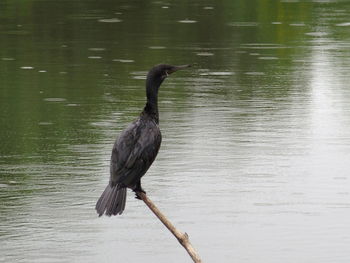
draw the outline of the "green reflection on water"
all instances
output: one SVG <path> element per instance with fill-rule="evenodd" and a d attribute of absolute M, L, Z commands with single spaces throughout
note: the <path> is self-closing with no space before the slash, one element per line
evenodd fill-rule
<path fill-rule="evenodd" d="M 273 98 L 287 97 L 296 86 L 307 90 L 309 61 L 312 42 L 306 33 L 319 32 L 327 34 L 336 41 L 343 41 L 348 37 L 347 26 L 334 26 L 345 22 L 347 2 L 329 3 L 254 1 L 225 1 L 221 3 L 184 1 L 168 4 L 162 2 L 124 1 L 1 1 L 1 11 L 0 73 L 1 83 L 1 155 L 9 162 L 13 162 L 12 155 L 20 155 L 19 162 L 24 162 L 26 158 L 66 144 L 75 143 L 94 143 L 100 138 L 98 129 L 88 129 L 90 123 L 111 112 L 126 112 L 128 120 L 135 116 L 137 110 L 142 108 L 144 95 L 142 78 L 151 65 L 161 62 L 170 62 L 174 64 L 195 63 L 194 77 L 202 70 L 232 72 L 229 76 L 224 77 L 214 92 L 226 94 L 243 100 L 258 96 Z M 188 94 L 180 91 L 171 93 L 177 103 L 186 100 Z M 175 88 L 181 90 L 184 84 L 179 77 Z M 177 22 L 185 19 L 197 21 L 191 24 Z M 209 74 L 206 78 L 216 78 Z M 305 67 L 305 73 L 299 69 Z M 298 72 L 298 77 L 292 72 Z M 229 85 L 236 88 L 229 89 Z"/>
<path fill-rule="evenodd" d="M 335 41 L 343 41 L 348 37 L 347 26 L 335 26 L 344 22 L 348 8 L 346 2 L 330 3 L 255 1 L 224 1 L 219 3 L 182 1 L 169 4 L 161 2 L 134 1 L 1 1 L 0 75 L 1 79 L 1 154 L 10 163 L 13 155 L 21 155 L 20 161 L 26 161 L 22 156 L 30 157 L 63 144 L 78 143 L 94 143 L 100 138 L 98 129 L 85 129 L 93 122 L 112 111 L 119 112 L 126 111 L 127 119 L 134 117 L 138 109 L 142 108 L 144 95 L 142 78 L 151 65 L 161 62 L 182 63 L 194 63 L 196 67 L 192 75 L 198 77 L 203 69 L 210 71 L 227 71 L 233 74 L 225 77 L 214 92 L 228 94 L 239 99 L 248 99 L 258 95 L 273 98 L 288 97 L 297 82 L 299 87 L 307 88 L 311 43 L 309 33 L 323 33 Z M 183 92 L 172 92 L 177 104 L 187 99 L 187 94 Z M 181 90 L 184 84 L 180 78 L 176 80 L 176 89 Z M 177 22 L 186 19 L 196 21 L 190 24 Z M 236 88 L 228 90 L 228 84 Z M 305 73 L 299 69 L 305 67 Z M 292 72 L 298 72 L 298 78 Z"/>

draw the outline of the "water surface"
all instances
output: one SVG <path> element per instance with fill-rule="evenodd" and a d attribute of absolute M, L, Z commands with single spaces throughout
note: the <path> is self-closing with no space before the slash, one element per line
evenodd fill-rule
<path fill-rule="evenodd" d="M 160 92 L 160 114 L 163 143 L 157 159 L 143 180 L 143 185 L 150 197 L 180 230 L 188 232 L 191 240 L 205 262 L 348 262 L 350 255 L 350 190 L 349 168 L 350 146 L 350 88 L 348 78 L 350 67 L 350 7 L 347 1 L 223 1 L 219 2 L 207 1 L 96 1 L 4 0 L 0 5 L 0 262 L 190 262 L 190 258 L 148 209 L 129 192 L 126 209 L 123 216 L 98 218 L 94 210 L 95 203 L 108 181 L 110 151 L 117 134 L 140 113 L 144 104 L 144 77 L 152 65 L 164 62 L 175 64 L 193 63 L 191 70 L 176 73 L 164 82 Z"/>

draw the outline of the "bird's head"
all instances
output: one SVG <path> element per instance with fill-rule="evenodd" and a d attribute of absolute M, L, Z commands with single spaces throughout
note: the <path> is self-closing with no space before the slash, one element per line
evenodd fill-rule
<path fill-rule="evenodd" d="M 147 76 L 147 82 L 150 82 L 155 84 L 156 86 L 161 84 L 164 80 L 166 78 L 171 74 L 179 70 L 187 68 L 191 66 L 192 65 L 186 65 L 176 66 L 165 64 L 160 64 L 155 66 L 149 71 L 149 72 Z"/>

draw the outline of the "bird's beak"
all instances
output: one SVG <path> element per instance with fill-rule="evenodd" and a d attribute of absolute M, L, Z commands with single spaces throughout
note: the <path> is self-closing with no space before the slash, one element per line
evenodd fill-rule
<path fill-rule="evenodd" d="M 190 65 L 182 65 L 178 66 L 175 66 L 173 67 L 169 70 L 167 70 L 167 75 L 169 75 L 179 70 L 184 69 L 192 66 Z"/>

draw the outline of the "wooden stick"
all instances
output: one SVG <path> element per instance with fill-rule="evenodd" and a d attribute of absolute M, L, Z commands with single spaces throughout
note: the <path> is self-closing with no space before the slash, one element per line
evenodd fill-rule
<path fill-rule="evenodd" d="M 150 209 L 158 218 L 168 229 L 177 239 L 182 246 L 184 247 L 195 263 L 200 263 L 202 262 L 198 254 L 191 244 L 187 233 L 183 233 L 176 229 L 175 227 L 165 216 L 155 205 L 146 195 L 145 193 L 141 192 L 136 192 L 137 196 L 144 201 L 144 202 Z"/>

